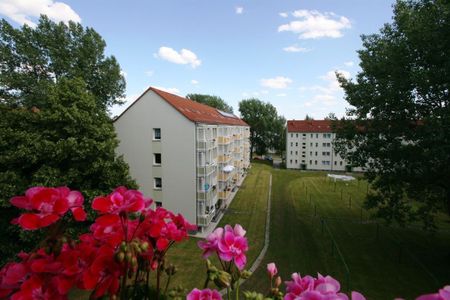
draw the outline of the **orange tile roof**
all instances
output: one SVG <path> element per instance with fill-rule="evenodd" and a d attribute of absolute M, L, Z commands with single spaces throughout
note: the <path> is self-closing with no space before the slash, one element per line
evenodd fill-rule
<path fill-rule="evenodd" d="M 320 133 L 331 132 L 333 131 L 331 127 L 331 121 L 329 120 L 289 120 L 287 123 L 288 132 L 299 132 Z"/>
<path fill-rule="evenodd" d="M 157 89 L 153 87 L 149 87 L 130 107 L 135 103 L 140 100 L 140 98 L 150 90 L 154 92 L 167 102 L 188 119 L 194 122 L 210 124 L 224 124 L 229 125 L 250 126 L 242 120 L 236 116 L 232 117 L 221 114 L 217 109 L 204 104 L 199 103 L 173 94 Z M 124 114 L 126 110 L 118 117 L 118 118 Z"/>

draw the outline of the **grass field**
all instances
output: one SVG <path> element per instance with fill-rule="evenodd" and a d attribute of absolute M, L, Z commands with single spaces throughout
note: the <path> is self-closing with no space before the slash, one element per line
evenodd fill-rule
<path fill-rule="evenodd" d="M 327 181 L 324 173 L 304 172 L 285 170 L 273 170 L 272 202 L 270 244 L 263 266 L 275 260 L 284 280 L 288 280 L 292 272 L 314 275 L 318 272 L 331 275 L 340 281 L 344 290 L 349 283 L 350 290 L 360 290 L 370 299 L 392 299 L 398 295 L 410 299 L 422 293 L 435 291 L 446 283 L 450 283 L 450 230 L 448 220 L 440 223 L 448 233 L 439 232 L 433 235 L 417 229 L 402 229 L 379 226 L 377 239 L 377 224 L 368 218 L 368 214 L 364 211 L 361 219 L 361 205 L 366 194 L 367 185 L 364 181 L 349 183 L 338 182 L 335 189 L 334 183 Z M 258 289 L 263 292 L 267 285 L 267 278 L 264 267 L 257 270 L 252 278 L 244 284 L 244 289 Z M 348 283 L 344 260 L 348 267 L 349 273 Z M 321 218 L 326 220 L 322 229 Z M 352 205 L 350 209 L 349 205 L 350 194 Z M 342 256 L 338 255 L 338 248 Z M 256 169 L 258 164 L 253 164 Z"/>

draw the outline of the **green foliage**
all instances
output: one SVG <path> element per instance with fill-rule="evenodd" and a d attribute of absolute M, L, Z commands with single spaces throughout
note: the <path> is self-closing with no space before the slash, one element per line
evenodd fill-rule
<path fill-rule="evenodd" d="M 19 29 L 15 29 L 4 19 L 0 20 L 0 101 L 13 105 L 21 105 L 27 107 L 35 106 L 41 108 L 46 106 L 46 99 L 50 89 L 62 78 L 72 79 L 82 78 L 86 84 L 87 90 L 94 95 L 96 104 L 99 109 L 105 110 L 109 105 L 121 103 L 120 98 L 124 95 L 125 81 L 120 72 L 120 67 L 114 56 L 105 57 L 104 52 L 106 44 L 99 34 L 91 28 L 83 28 L 81 24 L 71 22 L 67 25 L 61 22 L 57 24 L 49 20 L 46 16 L 42 16 L 36 28 L 25 25 Z"/>
<path fill-rule="evenodd" d="M 223 99 L 217 96 L 212 95 L 198 94 L 187 94 L 186 97 L 187 98 L 194 101 L 213 107 L 225 112 L 232 113 L 233 113 L 233 109 L 232 106 L 228 105 Z"/>
<path fill-rule="evenodd" d="M 434 0 L 416 1 L 398 1 L 395 6 L 393 22 L 384 26 L 378 34 L 363 36 L 363 49 L 359 51 L 361 71 L 354 82 L 338 76 L 340 82 L 346 93 L 346 99 L 353 108 L 348 111 L 348 119 L 339 123 L 336 145 L 340 153 L 350 159 L 352 165 L 368 167 L 367 177 L 376 193 L 370 196 L 365 204 L 370 208 L 378 208 L 378 215 L 388 220 L 403 223 L 419 217 L 428 228 L 433 225 L 433 216 L 439 209 L 446 209 L 450 214 L 450 62 L 449 58 L 450 40 L 450 5 L 448 1 Z"/>
<path fill-rule="evenodd" d="M 239 104 L 239 110 L 243 120 L 250 125 L 250 145 L 251 155 L 254 152 L 260 155 L 265 154 L 269 148 L 274 149 L 281 153 L 285 147 L 285 127 L 286 121 L 284 117 L 278 116 L 276 108 L 271 103 L 265 103 L 258 99 L 253 98 L 251 99 L 242 100 Z"/>
<path fill-rule="evenodd" d="M 131 188 L 137 188 L 136 183 L 129 177 L 128 168 L 122 157 L 116 157 L 115 150 L 118 144 L 112 122 L 107 112 L 108 106 L 120 102 L 115 99 L 123 94 L 125 82 L 120 74 L 120 68 L 113 56 L 104 58 L 105 43 L 93 29 L 84 29 L 78 24 L 72 23 L 68 25 L 54 23 L 42 16 L 38 25 L 35 29 L 25 26 L 20 29 L 15 29 L 4 20 L 0 21 L 0 205 L 0 244 L 0 263 L 11 259 L 13 254 L 22 249 L 29 250 L 35 241 L 26 234 L 21 234 L 18 240 L 19 232 L 15 227 L 9 225 L 10 220 L 19 215 L 19 211 L 9 205 L 9 199 L 13 196 L 23 194 L 30 186 L 59 186 L 64 185 L 82 192 L 87 200 L 91 200 L 95 196 L 108 193 L 116 186 L 125 185 Z M 71 228 L 72 233 L 80 228 Z"/>

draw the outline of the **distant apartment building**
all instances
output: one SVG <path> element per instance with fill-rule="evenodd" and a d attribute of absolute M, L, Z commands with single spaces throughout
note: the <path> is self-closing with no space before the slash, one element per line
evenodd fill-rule
<path fill-rule="evenodd" d="M 238 188 L 238 184 L 244 177 L 249 166 L 249 140 L 250 128 L 245 122 L 232 114 L 150 87 L 113 122 L 120 142 L 118 151 L 129 165 L 131 175 L 136 180 L 144 194 L 152 197 L 158 206 L 162 206 L 176 213 L 180 213 L 193 224 L 197 224 L 201 230 L 210 225 L 211 221 L 219 216 L 229 203 L 232 192 Z"/>
<path fill-rule="evenodd" d="M 333 142 L 335 135 L 332 130 L 330 120 L 290 120 L 287 122 L 286 147 L 286 168 L 291 169 L 316 170 L 337 171 L 364 171 L 360 168 L 353 168 L 342 158 L 334 151 Z"/>

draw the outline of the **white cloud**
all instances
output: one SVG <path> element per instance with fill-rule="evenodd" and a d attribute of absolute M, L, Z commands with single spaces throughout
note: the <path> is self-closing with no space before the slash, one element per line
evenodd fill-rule
<path fill-rule="evenodd" d="M 236 7 L 235 10 L 236 14 L 242 14 L 244 12 L 244 8 L 242 7 Z"/>
<path fill-rule="evenodd" d="M 282 25 L 278 27 L 278 32 L 289 31 L 298 34 L 300 39 L 313 39 L 325 37 L 338 38 L 343 36 L 342 30 L 351 28 L 351 23 L 349 19 L 343 16 L 339 16 L 333 13 L 329 12 L 322 13 L 315 10 L 298 10 L 292 13 L 293 16 L 300 19 Z"/>
<path fill-rule="evenodd" d="M 292 84 L 292 80 L 289 78 L 281 76 L 276 76 L 278 77 L 267 79 L 261 79 L 261 84 L 262 86 L 274 89 L 281 89 L 286 88 L 291 82 Z"/>
<path fill-rule="evenodd" d="M 311 50 L 306 48 L 300 47 L 297 46 L 297 45 L 294 45 L 290 46 L 283 48 L 284 51 L 289 52 L 307 52 Z"/>
<path fill-rule="evenodd" d="M 121 74 L 125 79 L 127 77 L 127 73 L 125 71 L 121 70 L 120 72 L 120 76 Z"/>
<path fill-rule="evenodd" d="M 352 61 L 348 61 L 344 63 L 344 65 L 350 67 L 354 66 L 354 62 Z"/>
<path fill-rule="evenodd" d="M 31 19 L 38 18 L 42 14 L 47 15 L 52 20 L 56 22 L 64 22 L 66 23 L 70 20 L 77 22 L 81 22 L 80 16 L 68 5 L 62 2 L 56 2 L 52 0 L 2 0 L 0 3 L 0 13 L 10 18 L 14 21 L 20 24 L 26 24 L 32 27 L 37 26 Z"/>
<path fill-rule="evenodd" d="M 267 90 L 261 90 L 260 93 L 263 94 L 267 94 L 270 92 Z"/>
<path fill-rule="evenodd" d="M 284 18 L 287 18 L 288 17 L 288 13 L 284 12 L 280 12 L 279 15 L 280 16 Z"/>
<path fill-rule="evenodd" d="M 158 86 L 154 86 L 154 88 L 164 91 L 166 91 L 166 92 L 179 95 L 180 93 L 179 89 L 173 87 L 171 88 L 167 88 Z"/>
<path fill-rule="evenodd" d="M 341 89 L 338 81 L 336 77 L 336 72 L 339 73 L 347 79 L 349 79 L 351 75 L 350 72 L 343 70 L 334 70 L 336 71 L 330 70 L 332 71 L 328 71 L 325 75 L 319 77 L 322 79 L 328 82 L 328 84 L 327 88 L 330 92 L 331 93 L 335 91 L 337 91 Z"/>
<path fill-rule="evenodd" d="M 146 75 L 150 77 L 154 75 L 154 71 L 153 70 L 149 70 L 145 72 Z"/>
<path fill-rule="evenodd" d="M 193 79 L 192 81 L 191 79 L 191 84 L 195 85 L 199 84 L 199 81 Z"/>
<path fill-rule="evenodd" d="M 278 97 L 285 97 L 288 95 L 285 93 L 281 93 L 276 95 Z"/>
<path fill-rule="evenodd" d="M 201 61 L 194 52 L 191 51 L 187 49 L 183 49 L 179 52 L 169 47 L 164 47 L 164 46 L 159 48 L 158 54 L 155 56 L 173 63 L 180 64 L 189 64 L 194 68 L 195 68 L 201 65 Z"/>

